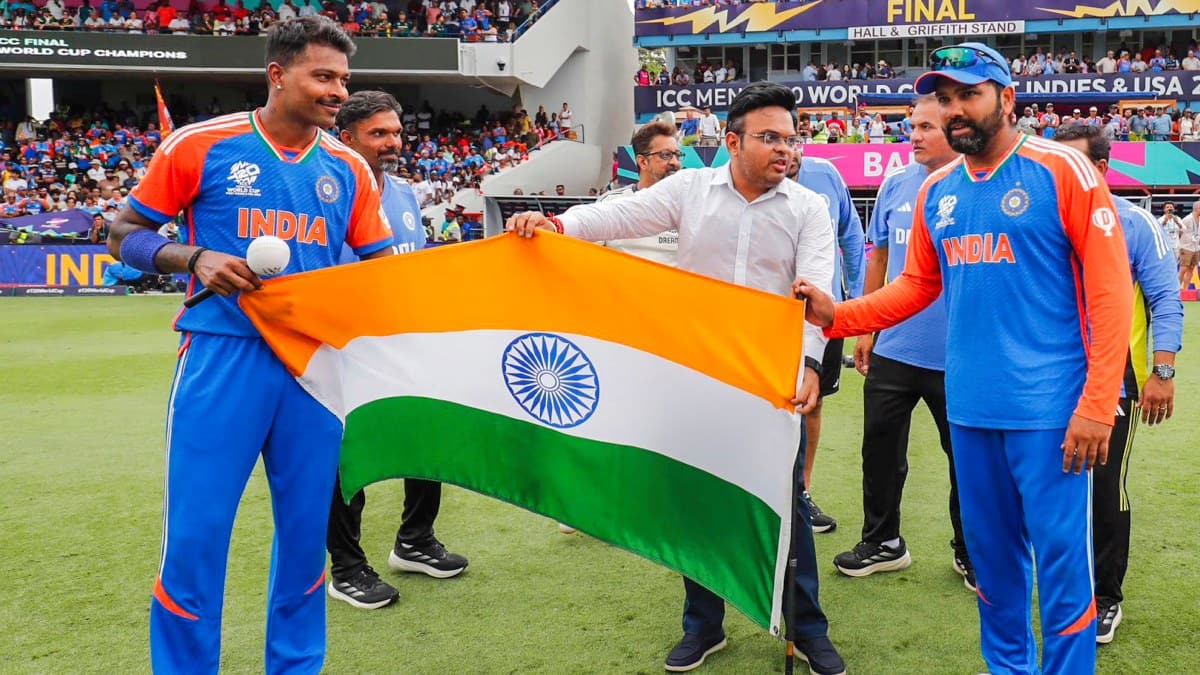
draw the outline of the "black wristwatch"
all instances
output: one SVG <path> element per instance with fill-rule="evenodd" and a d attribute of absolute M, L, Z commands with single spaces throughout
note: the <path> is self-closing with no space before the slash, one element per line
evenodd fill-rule
<path fill-rule="evenodd" d="M 804 363 L 805 367 L 813 369 L 819 377 L 822 375 L 823 371 L 821 362 L 814 358 L 805 356 Z"/>
<path fill-rule="evenodd" d="M 1169 364 L 1162 363 L 1154 365 L 1152 372 L 1161 380 L 1167 381 L 1173 379 L 1175 375 L 1175 368 Z"/>

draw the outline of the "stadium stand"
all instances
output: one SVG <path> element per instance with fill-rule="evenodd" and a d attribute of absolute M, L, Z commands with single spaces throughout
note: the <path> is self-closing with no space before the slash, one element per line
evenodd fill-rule
<path fill-rule="evenodd" d="M 19 0 L 0 9 L 0 29 L 23 30 L 83 31 L 115 33 L 166 34 L 192 34 L 222 36 L 259 35 L 278 20 L 304 15 L 320 13 L 338 21 L 352 34 L 373 37 L 456 37 L 465 42 L 512 42 L 531 26 L 558 0 L 396 0 L 354 1 L 284 0 L 280 1 L 238 0 L 232 5 L 223 0 L 210 3 L 144 0 L 103 0 L 95 4 L 90 0 L 47 0 L 37 3 Z"/>

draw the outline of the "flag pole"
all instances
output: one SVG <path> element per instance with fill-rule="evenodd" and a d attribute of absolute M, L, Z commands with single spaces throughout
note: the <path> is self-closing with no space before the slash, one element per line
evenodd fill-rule
<path fill-rule="evenodd" d="M 802 416 L 801 445 L 794 464 L 790 506 L 793 510 L 789 539 L 785 595 L 784 610 L 785 633 L 786 637 L 785 666 L 784 671 L 785 675 L 794 675 L 795 660 L 794 621 L 796 602 L 796 576 L 798 568 L 798 555 L 796 549 L 796 528 L 804 523 L 799 514 L 797 487 L 803 477 L 807 438 L 805 423 Z"/>

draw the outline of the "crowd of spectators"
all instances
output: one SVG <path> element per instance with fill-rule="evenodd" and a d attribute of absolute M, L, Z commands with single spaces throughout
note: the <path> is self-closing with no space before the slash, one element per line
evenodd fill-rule
<path fill-rule="evenodd" d="M 1134 50 L 1123 44 L 1116 50 L 1108 50 L 1105 56 L 1095 61 L 1088 57 L 1081 57 L 1075 52 L 1062 49 L 1056 54 L 1047 53 L 1040 47 L 1026 55 L 1020 54 L 1011 60 L 1010 67 L 1014 75 L 1033 77 L 1060 74 L 1077 74 L 1096 73 L 1101 74 L 1157 72 L 1177 70 L 1200 71 L 1200 50 L 1194 42 L 1186 48 L 1184 58 L 1179 58 L 1174 47 L 1165 44 L 1145 47 L 1140 50 Z"/>
<path fill-rule="evenodd" d="M 770 2 L 774 4 L 786 4 L 789 0 L 636 0 L 635 9 L 642 9 L 666 7 L 694 7 L 717 6 L 728 6 L 744 4 L 755 2 Z"/>
<path fill-rule="evenodd" d="M 1057 111 L 1052 103 L 1043 107 L 1036 104 L 1024 106 L 1020 117 L 1014 112 L 1014 123 L 1022 133 L 1052 138 L 1059 128 L 1080 124 L 1100 127 L 1107 139 L 1123 141 L 1200 141 L 1200 121 L 1191 110 L 1180 110 L 1148 105 L 1140 109 L 1128 108 L 1121 112 L 1115 104 L 1102 113 L 1096 106 L 1089 106 L 1086 110 L 1076 107 Z"/>
<path fill-rule="evenodd" d="M 153 1 L 140 11 L 132 0 L 83 0 L 79 6 L 65 7 L 63 0 L 46 0 L 37 6 L 29 0 L 0 3 L 0 28 L 20 30 L 53 30 L 125 33 L 232 36 L 261 34 L 279 20 L 322 13 L 337 21 L 353 34 L 380 37 L 456 37 L 469 42 L 501 42 L 516 39 L 520 26 L 537 19 L 554 0 L 467 0 L 284 0 L 274 7 L 266 1 L 254 9 L 247 8 L 241 0 L 232 5 L 225 0 L 214 0 L 210 3 L 192 0 L 186 9 L 180 10 L 167 1 Z"/>
<path fill-rule="evenodd" d="M 110 224 L 141 177 L 163 136 L 154 120 L 155 110 L 136 112 L 124 104 L 119 111 L 100 106 L 87 112 L 63 110 L 41 123 L 29 117 L 0 124 L 0 219 L 75 209 L 86 211 L 95 218 L 92 241 L 102 241 Z M 559 138 L 574 138 L 573 113 L 567 104 L 550 114 L 541 105 L 532 117 L 521 108 L 494 114 L 483 105 L 473 117 L 447 112 L 435 112 L 427 101 L 419 108 L 404 108 L 405 137 L 396 174 L 410 181 L 423 207 L 450 201 L 458 190 L 479 186 L 483 178 L 528 160 L 531 150 Z M 199 121 L 228 112 L 215 101 L 185 118 L 188 122 Z"/>

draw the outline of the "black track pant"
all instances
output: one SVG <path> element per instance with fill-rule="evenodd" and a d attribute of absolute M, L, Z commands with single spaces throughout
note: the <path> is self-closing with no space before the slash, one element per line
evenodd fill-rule
<path fill-rule="evenodd" d="M 349 504 L 343 501 L 339 476 L 334 489 L 327 535 L 327 546 L 331 559 L 331 574 L 334 578 L 343 579 L 357 572 L 367 565 L 367 559 L 360 545 L 362 514 L 365 503 L 365 493 L 361 491 L 354 495 Z M 441 483 L 427 480 L 405 479 L 405 499 L 401 525 L 396 536 L 396 548 L 402 543 L 411 544 L 423 544 L 434 537 L 433 524 L 439 511 L 441 498 Z"/>
<path fill-rule="evenodd" d="M 1110 440 L 1107 465 L 1095 465 L 1093 472 L 1093 537 L 1096 596 L 1119 602 L 1123 601 L 1122 586 L 1128 565 L 1131 523 L 1130 505 L 1126 488 L 1126 479 L 1139 413 L 1131 399 L 1121 399 Z"/>

